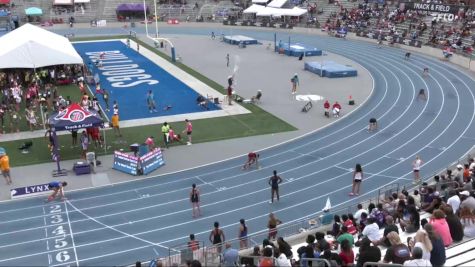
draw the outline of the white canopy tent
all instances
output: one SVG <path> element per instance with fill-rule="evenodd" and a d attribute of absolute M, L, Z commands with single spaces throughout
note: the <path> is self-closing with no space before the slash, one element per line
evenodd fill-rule
<path fill-rule="evenodd" d="M 253 5 L 255 3 L 261 4 L 265 4 L 269 1 L 267 0 L 252 0 Z"/>
<path fill-rule="evenodd" d="M 291 9 L 285 9 L 279 8 L 267 7 L 265 8 L 260 10 L 255 14 L 258 16 L 271 16 L 275 17 L 286 16 L 300 16 L 307 13 L 307 10 L 301 8 L 295 7 Z"/>
<path fill-rule="evenodd" d="M 56 5 L 71 5 L 73 4 L 73 0 L 54 0 L 53 4 Z"/>
<path fill-rule="evenodd" d="M 25 24 L 19 28 L 1 37 L 0 38 L 0 69 L 9 68 L 37 68 L 47 66 L 66 64 L 83 64 L 83 60 L 74 48 L 68 39 L 60 35 L 51 32 L 30 24 Z"/>
<path fill-rule="evenodd" d="M 89 0 L 74 0 L 75 5 L 76 4 L 83 3 L 88 3 L 91 1 Z"/>
<path fill-rule="evenodd" d="M 266 8 L 265 6 L 261 5 L 254 4 L 252 5 L 243 11 L 244 14 L 249 14 L 256 13 L 261 10 Z"/>
<path fill-rule="evenodd" d="M 271 2 L 266 6 L 271 7 L 280 8 L 289 0 L 274 0 Z"/>

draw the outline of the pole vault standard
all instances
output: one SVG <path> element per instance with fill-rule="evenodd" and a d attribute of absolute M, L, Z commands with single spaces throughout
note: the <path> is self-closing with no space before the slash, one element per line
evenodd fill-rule
<path fill-rule="evenodd" d="M 148 21 L 146 4 L 145 0 L 143 0 L 143 4 L 145 21 L 146 36 L 150 39 L 154 41 L 154 42 L 163 41 L 167 42 L 170 45 L 171 49 L 171 54 L 172 62 L 176 62 L 176 55 L 175 48 L 173 44 L 169 39 L 165 38 L 159 38 L 158 29 L 158 21 L 157 4 L 157 0 L 154 0 L 155 18 L 155 37 L 150 36 L 148 29 Z"/>

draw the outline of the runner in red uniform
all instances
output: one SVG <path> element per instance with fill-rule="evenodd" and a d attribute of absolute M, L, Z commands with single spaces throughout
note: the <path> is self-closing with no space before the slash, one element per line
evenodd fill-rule
<path fill-rule="evenodd" d="M 251 167 L 252 164 L 256 164 L 257 168 L 259 169 L 258 159 L 260 155 L 254 152 L 250 152 L 249 154 L 248 152 L 248 159 L 247 161 L 242 168 L 242 169 L 246 169 Z"/>

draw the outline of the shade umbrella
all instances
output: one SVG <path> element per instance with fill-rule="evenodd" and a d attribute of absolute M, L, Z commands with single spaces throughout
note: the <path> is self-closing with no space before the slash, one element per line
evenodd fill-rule
<path fill-rule="evenodd" d="M 66 172 L 60 168 L 59 141 L 55 131 L 76 130 L 92 127 L 103 127 L 103 121 L 99 114 L 93 110 L 85 109 L 78 104 L 77 103 L 73 103 L 65 109 L 51 114 L 48 120 L 50 126 L 53 132 L 53 157 L 57 164 L 57 170 L 53 170 L 53 176 L 59 176 L 66 175 Z"/>
<path fill-rule="evenodd" d="M 32 7 L 25 9 L 25 14 L 29 16 L 39 16 L 43 15 L 42 9 L 37 7 Z"/>

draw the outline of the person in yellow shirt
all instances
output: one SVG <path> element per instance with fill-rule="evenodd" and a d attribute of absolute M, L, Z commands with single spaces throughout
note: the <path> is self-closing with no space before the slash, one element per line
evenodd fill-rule
<path fill-rule="evenodd" d="M 7 155 L 4 155 L 0 156 L 0 167 L 2 174 L 4 177 L 7 183 L 7 185 L 11 185 L 12 184 L 12 180 L 10 175 L 10 171 L 9 158 Z"/>
<path fill-rule="evenodd" d="M 112 126 L 114 131 L 116 135 L 117 136 L 121 137 L 122 136 L 120 131 L 119 124 L 119 116 L 118 114 L 114 114 L 111 119 Z"/>
<path fill-rule="evenodd" d="M 169 133 L 170 127 L 167 122 L 164 122 L 161 128 L 161 131 L 163 135 L 163 139 L 165 147 L 168 148 L 169 138 Z"/>

